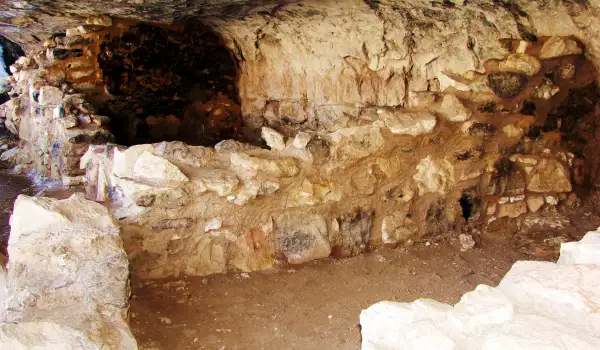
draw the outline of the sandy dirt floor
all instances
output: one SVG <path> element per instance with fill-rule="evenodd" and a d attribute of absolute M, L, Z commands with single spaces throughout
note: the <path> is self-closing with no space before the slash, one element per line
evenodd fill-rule
<path fill-rule="evenodd" d="M 506 245 L 491 243 L 464 253 L 455 244 L 441 243 L 374 252 L 361 256 L 340 260 L 322 260 L 299 267 L 283 267 L 273 271 L 176 279 L 172 280 L 132 281 L 133 297 L 131 307 L 131 325 L 141 349 L 360 349 L 359 315 L 361 310 L 380 300 L 411 301 L 421 297 L 432 298 L 449 303 L 456 303 L 462 294 L 481 284 L 496 285 L 516 260 L 528 258 L 524 254 L 516 252 Z"/>

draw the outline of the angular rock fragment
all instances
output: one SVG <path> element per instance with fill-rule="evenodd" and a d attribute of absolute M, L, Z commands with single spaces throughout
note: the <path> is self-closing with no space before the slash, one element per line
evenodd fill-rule
<path fill-rule="evenodd" d="M 582 50 L 579 46 L 575 41 L 571 39 L 554 36 L 546 41 L 542 47 L 540 51 L 539 57 L 543 59 L 548 59 L 562 56 L 571 55 L 577 55 L 582 54 Z"/>
<path fill-rule="evenodd" d="M 275 219 L 275 231 L 276 251 L 284 256 L 288 262 L 292 264 L 299 264 L 313 260 L 326 257 L 331 254 L 331 248 L 327 238 L 327 224 L 323 216 L 317 215 L 308 215 L 296 216 L 288 214 Z"/>
<path fill-rule="evenodd" d="M 433 130 L 436 124 L 436 117 L 432 114 L 426 111 L 416 112 L 392 111 L 384 109 L 377 110 L 379 116 L 384 122 L 386 126 L 392 133 L 396 134 L 417 136 L 429 133 Z"/>

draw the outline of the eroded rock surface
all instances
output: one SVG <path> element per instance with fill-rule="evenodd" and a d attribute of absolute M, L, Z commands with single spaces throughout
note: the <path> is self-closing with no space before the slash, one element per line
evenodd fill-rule
<path fill-rule="evenodd" d="M 137 349 L 136 341 L 131 334 L 126 321 L 130 295 L 128 261 L 122 245 L 119 226 L 104 206 L 84 199 L 82 194 L 75 194 L 68 199 L 59 200 L 21 195 L 16 201 L 11 220 L 11 232 L 8 249 L 10 256 L 6 281 L 6 293 L 3 304 L 2 323 L 0 327 L 0 349 L 58 348 L 65 349 Z"/>

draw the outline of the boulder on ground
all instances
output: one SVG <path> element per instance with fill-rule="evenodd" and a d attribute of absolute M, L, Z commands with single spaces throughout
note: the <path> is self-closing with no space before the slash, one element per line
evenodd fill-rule
<path fill-rule="evenodd" d="M 3 323 L 0 327 L 0 349 L 137 349 L 136 342 L 129 330 L 126 320 L 130 294 L 128 262 L 121 238 L 119 226 L 104 206 L 84 199 L 82 194 L 77 193 L 65 200 L 60 200 L 22 195 L 17 198 L 11 218 L 11 232 L 8 249 L 10 257 L 8 268 L 4 306 Z"/>

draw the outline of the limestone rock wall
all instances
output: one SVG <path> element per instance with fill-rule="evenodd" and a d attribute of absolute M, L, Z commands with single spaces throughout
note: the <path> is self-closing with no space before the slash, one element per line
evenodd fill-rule
<path fill-rule="evenodd" d="M 128 262 L 123 247 L 118 224 L 104 206 L 84 199 L 83 194 L 75 194 L 68 199 L 60 200 L 38 197 L 19 196 L 15 203 L 14 211 L 11 217 L 11 231 L 8 249 L 10 255 L 6 284 L 1 287 L 7 292 L 2 300 L 0 330 L 0 349 L 138 349 L 126 321 L 130 295 Z"/>
<path fill-rule="evenodd" d="M 426 348 L 445 349 L 483 349 L 512 348 L 535 349 L 595 349 L 600 339 L 600 316 L 599 311 L 600 289 L 596 281 L 600 276 L 600 233 L 595 231 L 587 233 L 580 242 L 562 244 L 560 258 L 557 263 L 529 261 L 520 261 L 515 264 L 496 288 L 480 284 L 474 291 L 464 294 L 459 302 L 453 306 L 428 299 L 419 299 L 411 303 L 401 303 L 386 301 L 380 302 L 361 312 L 360 319 L 362 330 L 362 349 L 422 349 Z"/>
<path fill-rule="evenodd" d="M 60 35 L 47 40 L 45 49 L 20 58 L 10 68 L 13 74 L 10 79 L 13 89 L 9 92 L 11 100 L 2 105 L 3 114 L 2 119 L 8 130 L 21 138 L 21 158 L 30 160 L 28 166 L 43 178 L 62 181 L 66 185 L 79 184 L 83 174 L 79 167 L 79 160 L 90 144 L 114 141 L 112 133 L 108 129 L 108 118 L 97 114 L 89 102 L 97 89 L 96 56 L 92 49 L 86 45 L 94 34 L 81 27 L 81 31 L 73 33 L 68 36 Z"/>

